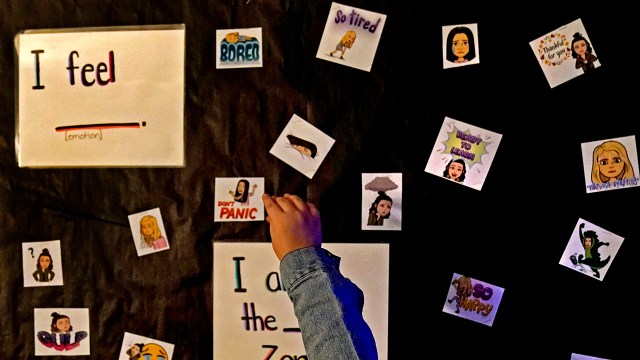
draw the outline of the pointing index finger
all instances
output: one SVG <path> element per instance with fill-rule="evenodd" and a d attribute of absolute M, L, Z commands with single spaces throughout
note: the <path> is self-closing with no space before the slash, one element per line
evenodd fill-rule
<path fill-rule="evenodd" d="M 266 193 L 262 194 L 262 199 L 268 214 L 272 214 L 278 212 L 282 212 L 282 208 L 280 206 L 275 200 L 275 196 L 273 196 L 273 197 Z"/>

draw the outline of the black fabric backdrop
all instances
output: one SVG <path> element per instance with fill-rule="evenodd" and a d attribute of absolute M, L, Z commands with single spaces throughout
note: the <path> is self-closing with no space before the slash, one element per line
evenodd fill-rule
<path fill-rule="evenodd" d="M 496 6 L 477 1 L 404 2 L 396 1 L 349 1 L 344 4 L 388 15 L 370 73 L 315 58 L 331 1 L 266 1 L 0 0 L 0 80 L 0 289 L 1 359 L 33 359 L 34 355 L 33 308 L 74 307 L 90 309 L 91 355 L 79 358 L 116 359 L 125 331 L 176 344 L 173 359 L 212 359 L 212 240 L 269 241 L 267 222 L 213 223 L 215 177 L 264 177 L 267 193 L 296 193 L 320 205 L 326 242 L 390 243 L 389 357 L 474 359 L 519 358 L 569 359 L 572 352 L 617 360 L 637 357 L 637 347 L 629 333 L 637 321 L 632 276 L 637 252 L 638 187 L 586 195 L 580 143 L 638 134 L 636 14 L 614 0 L 588 6 L 574 2 L 535 2 Z M 21 30 L 32 29 L 185 23 L 186 27 L 186 58 L 185 101 L 186 163 L 185 168 L 104 168 L 36 169 L 18 168 L 15 156 L 15 67 L 13 37 Z M 445 115 L 504 135 L 482 191 L 460 186 L 423 171 Z M 580 17 L 603 66 L 550 90 L 528 42 Z M 626 238 L 602 283 L 557 264 L 579 217 Z M 403 231 L 364 231 L 360 230 L 361 173 L 399 172 L 403 174 Z M 293 114 L 297 114 L 337 141 L 312 180 L 268 153 L 269 149 Z M 505 288 L 505 293 L 492 328 L 446 314 L 441 309 L 454 271 Z M 259 27 L 263 28 L 263 68 L 216 70 L 215 65 L 215 29 Z M 61 239 L 65 286 L 23 288 L 21 243 Z M 441 26 L 477 22 L 481 64 L 442 70 Z M 133 246 L 127 215 L 159 206 L 171 244 L 171 250 L 139 258 Z"/>

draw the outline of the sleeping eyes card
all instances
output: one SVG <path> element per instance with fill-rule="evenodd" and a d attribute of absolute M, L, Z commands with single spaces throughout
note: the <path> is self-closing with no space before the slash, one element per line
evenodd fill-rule
<path fill-rule="evenodd" d="M 330 137 L 317 128 L 300 117 L 294 114 L 272 147 L 270 153 L 302 173 L 310 179 L 313 177 L 333 145 L 335 140 Z"/>

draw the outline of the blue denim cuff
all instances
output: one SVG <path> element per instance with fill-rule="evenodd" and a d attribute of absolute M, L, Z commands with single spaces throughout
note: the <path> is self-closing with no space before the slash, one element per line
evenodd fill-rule
<path fill-rule="evenodd" d="M 317 270 L 324 268 L 331 268 L 335 271 L 339 271 L 340 257 L 333 254 L 324 248 L 318 247 L 308 247 L 299 249 L 293 251 L 284 256 L 280 263 L 280 274 L 282 278 L 283 287 L 288 291 L 294 283 L 306 275 Z"/>

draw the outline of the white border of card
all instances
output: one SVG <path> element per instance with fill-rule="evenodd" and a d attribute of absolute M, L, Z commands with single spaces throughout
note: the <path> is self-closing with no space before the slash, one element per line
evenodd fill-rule
<path fill-rule="evenodd" d="M 222 178 L 215 178 L 215 205 L 214 222 L 264 221 L 265 214 L 264 205 L 261 197 L 264 192 L 264 177 L 226 177 Z M 245 180 L 249 187 L 244 190 L 247 197 L 244 202 L 234 199 L 236 190 L 240 182 Z"/>
<path fill-rule="evenodd" d="M 128 217 L 134 243 L 138 256 L 142 256 L 170 249 L 169 238 L 165 228 L 159 207 L 144 211 L 129 215 Z M 141 230 L 141 225 L 140 223 L 141 219 L 148 215 L 149 215 L 155 218 L 160 234 L 166 241 L 166 246 L 155 249 L 151 246 L 142 247 Z"/>
<path fill-rule="evenodd" d="M 173 355 L 174 349 L 174 344 L 172 344 L 154 339 L 131 333 L 125 331 L 119 357 L 118 360 L 131 360 L 130 356 L 126 354 L 130 347 L 136 344 L 143 344 L 148 345 L 155 344 L 150 347 L 146 348 L 147 351 L 154 352 L 158 353 L 161 348 L 166 352 L 167 356 L 166 360 L 171 360 Z M 143 360 L 144 356 L 139 358 L 139 360 Z M 150 354 L 152 359 L 155 359 L 152 354 Z M 144 354 L 145 350 L 141 353 Z"/>
<path fill-rule="evenodd" d="M 88 308 L 34 308 L 34 330 L 35 356 L 53 355 L 51 356 L 65 356 L 90 355 L 90 331 L 89 312 Z M 64 333 L 52 332 L 51 329 L 53 318 L 52 313 L 57 313 L 62 317 L 68 317 L 72 330 L 68 334 Z M 60 350 L 55 348 L 60 346 Z"/>
<path fill-rule="evenodd" d="M 297 115 L 294 114 L 291 118 L 270 150 L 270 153 L 294 168 L 309 178 L 313 178 L 317 170 L 328 154 L 335 141 L 330 137 Z"/>
<path fill-rule="evenodd" d="M 579 219 L 574 229 L 561 258 L 559 264 L 590 277 L 603 281 L 605 276 L 612 264 L 613 260 L 620 248 L 624 238 L 583 219 Z M 592 245 L 588 255 L 582 243 L 583 236 L 585 240 L 590 237 Z M 584 228 L 581 228 L 581 224 L 584 224 Z"/>
<path fill-rule="evenodd" d="M 361 222 L 362 230 L 401 230 L 402 218 L 402 173 L 362 173 L 362 199 Z M 381 225 L 369 225 L 370 210 L 374 205 L 379 196 L 381 196 L 388 201 L 387 197 L 391 199 L 392 203 L 388 218 L 384 218 L 376 222 L 381 222 Z"/>
<path fill-rule="evenodd" d="M 213 241 L 213 359 L 301 359 L 305 352 L 298 324 L 291 301 L 282 286 L 279 276 L 279 262 L 274 253 L 270 242 Z M 356 283 L 364 294 L 363 316 L 371 328 L 377 345 L 379 360 L 387 360 L 388 342 L 389 256 L 389 244 L 377 243 L 360 244 L 352 243 L 326 243 L 322 246 L 341 258 L 340 268 L 342 273 Z"/>
<path fill-rule="evenodd" d="M 263 53 L 262 28 L 257 27 L 255 28 L 225 29 L 216 29 L 216 69 L 249 68 L 263 67 Z"/>
<path fill-rule="evenodd" d="M 581 144 L 584 174 L 587 193 L 599 192 L 611 190 L 622 189 L 638 186 L 640 178 L 636 175 L 636 171 L 640 171 L 638 164 L 637 145 L 636 147 L 635 135 L 623 137 L 596 141 L 586 142 Z M 619 165 L 621 169 L 620 173 L 615 172 L 611 176 L 607 176 L 606 172 L 615 170 Z"/>
<path fill-rule="evenodd" d="M 185 25 L 172 25 L 131 26 L 65 29 L 26 30 L 16 35 L 15 44 L 19 60 L 16 117 L 16 157 L 20 167 L 46 168 L 57 167 L 183 167 L 185 159 L 184 148 L 184 107 Z"/>
<path fill-rule="evenodd" d="M 63 285 L 63 272 L 60 240 L 50 240 L 52 241 L 32 242 L 28 242 L 22 243 L 22 255 L 23 265 L 24 287 L 53 286 L 58 286 Z M 37 271 L 37 263 L 38 265 L 40 254 L 41 256 L 46 248 L 53 267 L 50 268 L 54 275 L 50 281 L 37 281 L 34 276 L 34 272 Z"/>

